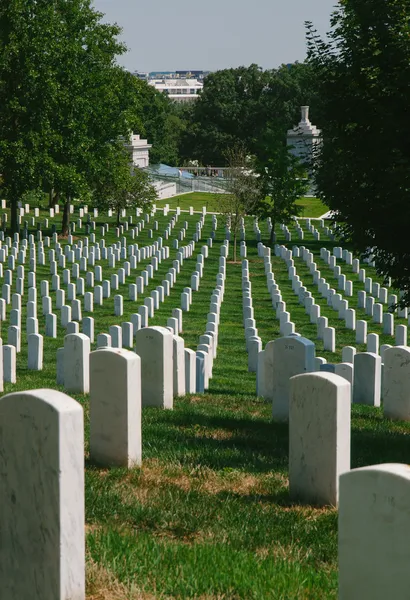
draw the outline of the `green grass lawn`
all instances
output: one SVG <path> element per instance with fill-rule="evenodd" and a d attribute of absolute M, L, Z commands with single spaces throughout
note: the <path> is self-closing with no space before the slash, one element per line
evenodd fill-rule
<path fill-rule="evenodd" d="M 220 194 L 214 194 L 199 192 L 193 192 L 161 201 L 156 204 L 160 207 L 163 204 L 169 204 L 170 208 L 174 209 L 178 206 L 183 210 L 189 210 L 189 206 L 193 206 L 195 211 L 202 211 L 202 207 L 205 206 L 209 212 L 220 212 Z M 305 217 L 317 218 L 328 212 L 328 208 L 317 198 L 304 197 L 297 201 L 298 205 L 303 207 L 300 216 Z"/>
<path fill-rule="evenodd" d="M 179 206 L 183 210 L 189 210 L 190 206 L 193 206 L 195 211 L 202 211 L 202 207 L 205 206 L 209 212 L 220 212 L 220 200 L 221 194 L 198 192 L 193 192 L 191 193 L 185 194 L 157 202 L 157 206 L 160 207 L 164 204 L 169 204 L 170 208 L 174 209 Z"/>
<path fill-rule="evenodd" d="M 100 468 L 90 463 L 88 454 L 89 418 L 87 396 L 75 396 L 85 409 L 86 487 L 87 600 L 136 600 L 137 599 L 299 599 L 337 598 L 337 510 L 302 506 L 290 501 L 288 492 L 288 425 L 271 421 L 271 406 L 255 396 L 255 374 L 249 373 L 242 326 L 241 264 L 227 260 L 226 292 L 221 309 L 218 354 L 208 392 L 176 399 L 173 411 L 143 408 L 143 466 L 134 470 Z M 352 406 L 352 468 L 382 462 L 408 462 L 409 423 L 391 422 L 383 418 L 382 410 L 363 406 Z M 139 265 L 119 292 L 113 292 L 102 307 L 94 307 L 95 334 L 108 331 L 109 325 L 128 320 L 145 298 L 162 280 L 177 252 L 171 246 L 185 220 L 189 223 L 185 243 L 189 243 L 199 216 L 182 215 L 167 243 L 170 246 L 170 260 L 162 263 L 143 296 L 136 302 L 128 300 L 128 286 L 149 261 Z M 183 335 L 186 346 L 195 349 L 199 337 L 204 332 L 211 294 L 215 283 L 224 228 L 220 217 L 216 238 L 206 261 L 199 291 L 194 293 L 191 309 L 183 316 Z M 256 320 L 264 344 L 280 334 L 267 288 L 262 259 L 259 257 L 250 219 L 246 219 L 248 258 Z M 22 350 L 19 356 L 17 385 L 6 384 L 5 392 L 43 387 L 56 388 L 56 350 L 63 345 L 64 331 L 59 324 L 57 339 L 44 338 L 44 370 L 38 374 L 28 370 L 25 332 L 22 335 Z M 211 217 L 206 218 L 201 244 L 197 244 L 193 258 L 185 260 L 175 286 L 149 324 L 164 326 L 173 308 L 180 306 L 180 294 L 190 279 L 202 243 L 205 243 L 211 232 Z M 271 264 L 298 332 L 315 340 L 317 327 L 311 325 L 304 309 L 296 302 L 284 262 L 273 256 Z M 296 260 L 297 271 L 336 328 L 337 350 L 335 354 L 325 353 L 319 342 L 316 354 L 340 362 L 343 345 L 354 345 L 354 335 L 343 328 L 343 324 L 320 298 L 303 261 Z M 332 272 L 320 260 L 320 247 L 336 245 L 325 238 L 316 243 L 306 229 L 303 244 L 315 253 L 315 260 L 324 276 L 335 285 Z M 95 235 L 99 239 L 99 224 L 110 222 L 110 232 L 106 235 L 106 246 L 117 241 L 113 220 L 99 216 Z M 113 317 L 113 293 L 124 293 L 124 315 L 120 318 Z M 163 232 L 170 215 L 165 219 L 159 211 L 154 239 Z M 135 241 L 141 247 L 153 241 L 148 237 L 148 224 Z M 37 286 L 42 279 L 51 279 L 48 267 L 37 266 Z M 45 333 L 45 320 L 41 314 L 41 300 L 38 298 L 39 333 Z M 357 290 L 363 287 L 353 275 L 355 285 L 351 306 L 356 306 Z M 103 266 L 104 280 L 117 270 Z M 267 243 L 268 229 L 260 223 L 264 242 Z M 3 323 L 3 343 L 6 343 L 8 322 Z M 380 333 L 380 326 L 370 325 L 368 330 Z M 296 231 L 289 246 L 297 244 Z M 278 228 L 278 242 L 285 243 Z M 377 280 L 371 267 L 365 270 Z M 84 236 L 84 228 L 74 236 Z M 25 324 L 25 305 L 21 323 Z M 381 337 L 381 343 L 392 340 Z M 358 311 L 358 318 L 366 318 Z"/>
<path fill-rule="evenodd" d="M 328 208 L 323 204 L 319 198 L 304 197 L 299 200 L 295 203 L 303 208 L 299 216 L 302 217 L 318 218 L 328 212 Z"/>

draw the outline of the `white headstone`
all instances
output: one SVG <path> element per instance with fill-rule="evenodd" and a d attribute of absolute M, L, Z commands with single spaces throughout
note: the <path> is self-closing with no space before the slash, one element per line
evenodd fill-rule
<path fill-rule="evenodd" d="M 293 377 L 290 384 L 289 429 L 289 485 L 291 497 L 305 503 L 336 506 L 338 501 L 338 486 L 339 476 L 350 469 L 350 427 L 351 395 L 349 382 L 333 373 L 312 373 Z"/>
<path fill-rule="evenodd" d="M 64 386 L 66 390 L 74 393 L 85 394 L 89 392 L 89 369 L 90 339 L 85 335 L 80 333 L 66 335 L 64 339 Z"/>
<path fill-rule="evenodd" d="M 184 348 L 185 364 L 185 390 L 186 394 L 194 394 L 196 391 L 196 353 L 192 350 L 188 348 Z"/>
<path fill-rule="evenodd" d="M 363 352 L 355 355 L 354 360 L 354 375 L 353 398 L 353 403 L 367 404 L 373 406 L 380 406 L 381 372 L 381 357 L 373 353 Z"/>
<path fill-rule="evenodd" d="M 272 364 L 265 363 L 265 377 L 267 368 L 271 368 L 271 382 L 272 388 L 268 390 L 265 383 L 265 394 L 269 392 L 269 396 L 272 400 L 272 414 L 273 418 L 283 421 L 287 421 L 289 417 L 289 406 L 290 378 L 300 374 L 314 372 L 315 347 L 314 343 L 307 339 L 302 337 L 283 337 L 270 342 L 272 345 Z M 265 353 L 268 349 L 269 343 L 265 349 Z"/>
<path fill-rule="evenodd" d="M 107 466 L 121 466 L 130 467 L 141 464 L 142 453 L 141 432 L 141 361 L 139 356 L 133 352 L 121 349 L 103 348 L 90 353 L 90 458 L 100 464 Z"/>
<path fill-rule="evenodd" d="M 141 357 L 142 389 L 142 406 L 156 406 L 162 408 L 169 409 L 173 409 L 173 336 L 170 331 L 162 327 L 146 327 L 136 332 L 136 353 Z"/>
<path fill-rule="evenodd" d="M 0 567 L 1 595 L 8 600 L 85 600 L 84 440 L 83 412 L 79 403 L 60 392 L 51 390 L 36 390 L 5 395 L 0 400 L 0 471 L 1 475 L 0 498 Z"/>
<path fill-rule="evenodd" d="M 30 370 L 41 371 L 43 368 L 43 336 L 38 334 L 34 334 L 27 335 L 28 351 L 28 369 Z"/>
<path fill-rule="evenodd" d="M 184 340 L 181 336 L 174 335 L 173 338 L 173 393 L 174 397 L 184 396 L 186 392 L 185 383 L 185 361 L 184 344 Z"/>
<path fill-rule="evenodd" d="M 410 348 L 402 346 L 397 346 L 384 350 L 384 366 L 382 395 L 384 411 L 384 415 L 389 418 L 410 421 Z"/>
<path fill-rule="evenodd" d="M 404 599 L 409 596 L 410 582 L 410 571 L 408 567 L 408 541 L 410 537 L 410 467 L 402 464 L 380 464 L 353 470 L 341 476 L 338 525 L 339 587 L 339 600 L 369 600 Z"/>

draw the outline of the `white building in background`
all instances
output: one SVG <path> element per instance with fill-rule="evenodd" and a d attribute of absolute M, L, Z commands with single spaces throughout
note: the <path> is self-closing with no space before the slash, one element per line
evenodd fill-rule
<path fill-rule="evenodd" d="M 319 144 L 321 139 L 321 131 L 316 126 L 312 125 L 309 119 L 309 106 L 301 106 L 301 121 L 297 126 L 287 132 L 287 145 L 291 147 L 290 152 L 295 156 L 308 163 L 311 159 L 312 153 L 317 144 Z"/>
<path fill-rule="evenodd" d="M 141 139 L 139 135 L 131 134 L 130 138 L 130 142 L 126 146 L 130 151 L 132 158 L 132 163 L 134 167 L 144 168 L 149 166 L 149 151 L 153 145 L 147 143 L 147 139 Z"/>
<path fill-rule="evenodd" d="M 203 88 L 203 83 L 195 79 L 172 79 L 165 78 L 161 79 L 151 79 L 147 82 L 159 91 L 167 95 L 172 100 L 179 102 L 187 102 L 194 101 Z"/>

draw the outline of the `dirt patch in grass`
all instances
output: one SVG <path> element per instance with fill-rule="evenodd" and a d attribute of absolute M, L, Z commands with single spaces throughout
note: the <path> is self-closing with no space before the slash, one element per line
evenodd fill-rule
<path fill-rule="evenodd" d="M 182 427 L 178 427 L 182 432 L 191 435 L 196 438 L 200 439 L 225 440 L 232 439 L 236 433 L 234 431 L 230 431 L 226 429 L 220 428 L 211 428 L 207 426 L 202 426 L 196 425 L 190 428 Z"/>
<path fill-rule="evenodd" d="M 164 465 L 155 459 L 145 461 L 143 466 L 140 470 L 132 472 L 119 482 L 115 484 L 118 488 L 124 503 L 129 504 L 136 502 L 146 505 L 159 503 L 163 502 L 164 493 L 171 488 L 177 488 L 186 493 L 195 492 L 211 496 L 224 495 L 232 495 L 258 502 L 262 508 L 268 511 L 274 503 L 280 511 L 298 513 L 307 521 L 313 522 L 337 510 L 332 507 L 316 507 L 300 505 L 290 500 L 287 491 L 289 484 L 287 474 L 279 472 L 273 472 L 256 474 L 228 468 L 219 471 L 215 471 L 207 467 L 197 466 L 190 471 L 178 464 Z M 193 541 L 188 535 L 187 542 Z M 179 540 L 184 536 L 178 535 Z"/>
<path fill-rule="evenodd" d="M 206 401 L 208 402 L 209 401 L 208 397 L 204 396 L 191 396 L 189 400 L 190 403 L 194 404 L 198 404 L 203 403 Z"/>
<path fill-rule="evenodd" d="M 86 578 L 86 596 L 87 600 L 154 600 L 160 597 L 143 591 L 134 586 L 128 587 L 122 584 L 106 569 L 102 566 L 96 563 L 89 558 L 87 561 Z"/>
<path fill-rule="evenodd" d="M 166 466 L 153 459 L 145 462 L 142 468 L 137 472 L 131 473 L 119 484 L 122 497 L 127 501 L 135 499 L 142 503 L 154 501 L 166 487 L 174 486 L 185 492 L 195 491 L 213 495 L 224 493 L 230 493 L 243 496 L 257 495 L 264 496 L 270 496 L 274 488 L 282 489 L 288 485 L 288 481 L 285 475 L 278 473 L 259 474 L 257 475 L 233 469 L 228 469 L 220 471 L 215 471 L 206 467 L 196 467 L 190 472 L 178 465 Z"/>
<path fill-rule="evenodd" d="M 85 535 L 94 533 L 102 528 L 101 527 L 101 526 L 97 524 L 86 524 L 85 527 Z"/>

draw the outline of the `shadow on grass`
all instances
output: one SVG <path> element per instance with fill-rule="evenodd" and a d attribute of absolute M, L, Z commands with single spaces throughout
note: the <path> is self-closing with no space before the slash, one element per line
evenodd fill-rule
<path fill-rule="evenodd" d="M 161 456 L 172 455 L 172 458 L 184 464 L 194 462 L 208 468 L 221 470 L 225 468 L 244 469 L 250 473 L 262 473 L 287 468 L 288 458 L 288 428 L 287 424 L 270 422 L 254 419 L 236 418 L 198 413 L 179 413 L 155 415 L 155 421 L 146 424 L 145 439 L 149 444 L 152 455 Z"/>
<path fill-rule="evenodd" d="M 208 393 L 214 397 L 224 397 L 228 396 L 230 397 L 235 396 L 235 400 L 239 399 L 248 400 L 250 397 L 250 391 L 239 391 L 235 388 L 230 388 L 214 387 L 210 386 Z"/>
<path fill-rule="evenodd" d="M 275 505 L 282 507 L 290 508 L 293 506 L 300 506 L 297 502 L 291 500 L 289 494 L 288 488 L 283 488 L 268 494 L 260 493 L 242 494 L 229 491 L 222 491 L 217 493 L 216 495 L 219 499 L 228 501 L 234 498 L 238 500 L 243 504 L 248 505 L 259 505 L 264 504 Z"/>
<path fill-rule="evenodd" d="M 392 463 L 402 463 L 407 464 L 409 461 L 410 437 L 410 433 L 391 431 L 386 428 L 385 430 L 366 430 L 353 428 L 351 434 L 351 469 L 375 464 Z"/>

